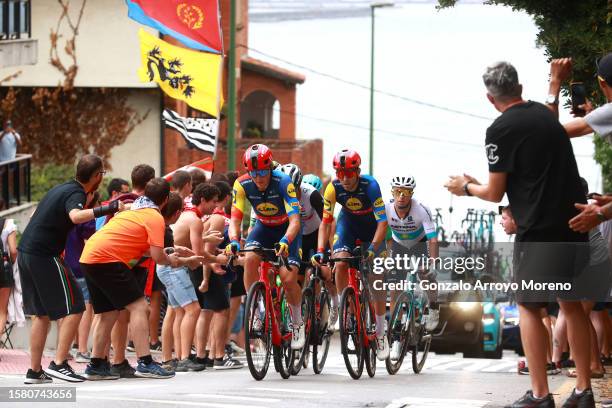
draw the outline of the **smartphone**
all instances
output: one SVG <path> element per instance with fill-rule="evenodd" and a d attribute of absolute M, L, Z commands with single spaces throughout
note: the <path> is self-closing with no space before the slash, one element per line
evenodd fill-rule
<path fill-rule="evenodd" d="M 583 82 L 574 82 L 570 84 L 570 88 L 572 107 L 573 113 L 577 116 L 581 116 L 579 117 L 585 116 L 586 113 L 584 109 L 577 107 L 586 103 L 586 90 Z"/>

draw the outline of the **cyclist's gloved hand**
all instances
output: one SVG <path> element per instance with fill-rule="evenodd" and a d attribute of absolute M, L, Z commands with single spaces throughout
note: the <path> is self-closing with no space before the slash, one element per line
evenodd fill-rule
<path fill-rule="evenodd" d="M 283 236 L 279 242 L 276 251 L 276 255 L 279 256 L 287 257 L 289 253 L 289 241 L 287 237 Z"/>
<path fill-rule="evenodd" d="M 324 256 L 323 252 L 318 252 L 311 256 L 311 262 L 313 266 L 318 266 L 323 262 Z"/>
<path fill-rule="evenodd" d="M 374 258 L 375 257 L 384 257 L 387 255 L 386 248 L 384 244 L 385 243 L 382 243 L 378 245 L 378 250 L 375 249 L 374 244 L 370 244 L 370 245 L 367 251 L 367 258 L 370 260 Z"/>
<path fill-rule="evenodd" d="M 236 240 L 233 240 L 226 246 L 225 250 L 226 254 L 230 255 L 236 253 L 241 249 L 240 242 Z"/>

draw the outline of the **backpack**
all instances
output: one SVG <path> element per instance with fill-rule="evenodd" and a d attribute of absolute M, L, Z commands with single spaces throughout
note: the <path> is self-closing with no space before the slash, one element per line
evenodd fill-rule
<path fill-rule="evenodd" d="M 15 283 L 13 273 L 13 266 L 10 258 L 10 254 L 5 250 L 4 245 L 0 238 L 0 257 L 1 255 L 0 264 L 0 287 L 13 287 Z M 0 226 L 1 224 L 0 233 L 4 229 L 6 222 L 6 218 L 0 218 Z"/>

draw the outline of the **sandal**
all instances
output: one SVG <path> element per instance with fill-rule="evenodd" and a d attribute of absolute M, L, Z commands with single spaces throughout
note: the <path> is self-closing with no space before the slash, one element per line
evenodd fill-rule
<path fill-rule="evenodd" d="M 601 372 L 595 371 L 591 371 L 591 378 L 594 379 L 598 379 L 603 378 L 605 374 L 605 370 Z M 572 378 L 576 378 L 577 376 L 577 371 L 575 370 L 568 370 L 567 375 L 568 377 Z"/>

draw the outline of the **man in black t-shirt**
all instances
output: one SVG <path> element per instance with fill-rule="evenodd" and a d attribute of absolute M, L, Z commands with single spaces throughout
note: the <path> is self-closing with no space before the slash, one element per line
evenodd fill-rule
<path fill-rule="evenodd" d="M 545 282 L 568 282 L 585 267 L 588 260 L 588 236 L 571 230 L 567 222 L 577 214 L 574 203 L 585 203 L 573 150 L 565 131 L 553 115 L 544 105 L 522 99 L 522 90 L 515 67 L 506 62 L 499 62 L 488 68 L 483 77 L 489 100 L 501 114 L 487 130 L 485 147 L 489 168 L 489 183 L 483 185 L 470 175 L 454 176 L 444 185 L 455 195 L 475 196 L 487 201 L 500 202 L 506 192 L 518 227 L 515 244 L 515 277 L 520 286 L 521 280 Z M 546 374 L 546 330 L 540 318 L 540 308 L 547 305 L 545 293 L 518 293 L 522 341 L 528 362 L 532 389 L 510 407 L 544 408 L 554 407 L 554 401 L 549 391 Z M 579 401 L 582 406 L 591 406 L 593 395 L 590 388 L 589 353 L 589 332 L 587 320 L 579 302 L 564 301 L 559 298 L 560 307 L 567 316 L 570 344 L 578 372 L 576 389 L 568 401 L 571 406 Z"/>
<path fill-rule="evenodd" d="M 91 209 L 87 209 L 96 199 L 96 193 L 105 173 L 102 160 L 96 155 L 85 155 L 77 162 L 76 179 L 52 188 L 39 203 L 21 238 L 18 248 L 19 252 L 18 263 L 23 294 L 24 312 L 33 316 L 30 338 L 31 366 L 26 375 L 25 384 L 47 383 L 53 381 L 49 376 L 72 382 L 84 381 L 84 378 L 74 372 L 67 362 L 68 351 L 77 331 L 84 305 L 82 294 L 72 273 L 60 256 L 64 249 L 68 233 L 77 224 L 83 223 L 97 217 L 114 213 L 120 209 L 119 202 L 112 202 L 107 205 Z M 46 370 L 42 371 L 41 360 L 51 320 L 63 319 L 58 335 L 58 344 L 55 358 Z"/>

